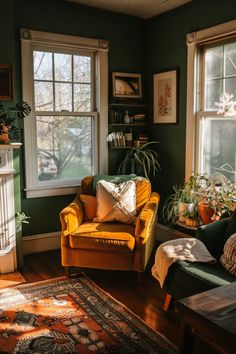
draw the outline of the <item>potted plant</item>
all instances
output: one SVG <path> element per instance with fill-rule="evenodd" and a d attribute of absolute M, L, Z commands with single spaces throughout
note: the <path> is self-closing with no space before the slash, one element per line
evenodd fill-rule
<path fill-rule="evenodd" d="M 222 217 L 223 214 L 235 209 L 236 203 L 236 188 L 223 174 L 216 174 L 210 177 L 206 174 L 191 174 L 190 179 L 178 187 L 174 186 L 174 193 L 168 198 L 164 204 L 162 214 L 165 221 L 174 223 L 178 220 L 184 223 L 188 226 L 198 226 L 199 222 L 207 224 Z"/>
<path fill-rule="evenodd" d="M 186 221 L 186 216 L 193 210 L 194 206 L 195 198 L 190 187 L 190 185 L 189 181 L 186 182 L 181 184 L 181 185 L 173 187 L 174 193 L 173 193 L 168 197 L 163 206 L 162 215 L 164 219 L 165 222 L 170 223 L 175 223 L 178 219 L 181 223 Z"/>
<path fill-rule="evenodd" d="M 158 141 L 152 141 L 147 143 L 142 146 L 135 146 L 128 149 L 125 157 L 121 163 L 118 169 L 118 174 L 135 174 L 143 176 L 149 179 L 150 175 L 155 178 L 157 172 L 161 169 L 158 159 L 159 159 L 159 155 L 156 150 L 150 149 L 150 145 L 158 144 Z"/>
<path fill-rule="evenodd" d="M 199 217 L 198 206 L 196 202 L 195 203 L 194 201 L 193 206 L 191 209 L 187 209 L 185 220 L 185 224 L 189 227 L 195 227 L 199 226 L 200 222 Z"/>
<path fill-rule="evenodd" d="M 20 139 L 20 132 L 23 127 L 23 118 L 28 115 L 29 115 L 31 111 L 31 108 L 25 101 L 18 103 L 14 107 L 10 108 L 7 110 L 5 110 L 3 104 L 0 103 L 0 143 L 8 143 L 11 141 L 19 141 Z"/>
<path fill-rule="evenodd" d="M 17 212 L 16 215 L 16 231 L 19 231 L 21 228 L 22 224 L 25 224 L 23 223 L 27 224 L 30 222 L 27 220 L 31 218 L 28 216 L 23 212 Z"/>
<path fill-rule="evenodd" d="M 213 221 L 221 218 L 223 214 L 228 213 L 231 209 L 231 207 L 234 211 L 236 203 L 236 187 L 222 174 L 218 173 L 209 178 L 209 183 L 205 189 L 197 192 L 198 198 L 198 208 L 199 216 L 203 223 L 203 224 L 207 224 Z"/>

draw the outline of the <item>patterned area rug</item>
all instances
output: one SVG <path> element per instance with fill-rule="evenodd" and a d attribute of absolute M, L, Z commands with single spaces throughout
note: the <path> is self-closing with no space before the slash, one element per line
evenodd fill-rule
<path fill-rule="evenodd" d="M 55 353 L 70 354 L 68 353 L 131 354 L 145 353 L 156 354 L 176 354 L 176 348 L 164 337 L 150 328 L 137 316 L 97 286 L 85 276 L 76 278 L 66 279 L 64 277 L 46 281 L 0 290 L 0 353 L 19 353 L 23 354 L 30 353 L 38 354 L 43 353 L 51 354 Z"/>

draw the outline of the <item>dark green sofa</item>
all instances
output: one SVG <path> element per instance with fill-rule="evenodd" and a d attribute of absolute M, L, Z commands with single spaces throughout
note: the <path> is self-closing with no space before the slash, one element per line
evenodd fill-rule
<path fill-rule="evenodd" d="M 203 242 L 210 252 L 217 260 L 217 264 L 203 263 L 192 263 L 184 261 L 180 261 L 172 264 L 169 270 L 163 286 L 167 294 L 166 301 L 164 306 L 164 310 L 168 308 L 171 298 L 176 299 L 176 300 L 209 290 L 216 287 L 225 285 L 230 283 L 236 281 L 236 276 L 230 274 L 220 263 L 219 259 L 223 252 L 223 248 L 226 241 L 233 233 L 236 233 L 236 213 L 235 211 L 231 218 L 226 218 L 198 228 L 197 233 L 197 238 Z"/>

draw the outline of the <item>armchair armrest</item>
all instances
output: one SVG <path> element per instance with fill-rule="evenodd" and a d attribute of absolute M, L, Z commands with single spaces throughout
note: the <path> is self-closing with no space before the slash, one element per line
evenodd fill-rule
<path fill-rule="evenodd" d="M 155 224 L 157 211 L 160 198 L 159 194 L 155 192 L 152 192 L 150 198 L 143 208 L 138 217 L 136 223 L 135 231 L 136 247 L 134 258 L 134 270 L 141 272 L 145 270 L 147 264 L 151 254 L 154 246 L 156 242 L 155 229 Z"/>
<path fill-rule="evenodd" d="M 205 245 L 211 254 L 217 258 L 222 254 L 225 241 L 225 235 L 229 222 L 229 218 L 225 218 L 225 219 L 218 220 L 206 225 L 200 226 L 197 230 L 197 238 L 201 240 Z"/>
<path fill-rule="evenodd" d="M 150 198 L 143 208 L 138 217 L 136 222 L 135 233 L 135 237 L 137 238 L 141 238 L 143 243 L 144 241 L 145 243 L 145 239 L 149 236 L 151 227 L 153 223 L 155 220 L 155 218 L 157 211 L 160 198 L 159 194 L 155 192 L 152 192 Z"/>
<path fill-rule="evenodd" d="M 84 212 L 82 204 L 79 198 L 79 194 L 77 196 L 72 203 L 71 203 L 60 212 L 60 218 L 62 229 L 62 233 L 61 231 L 62 237 L 66 236 L 74 232 L 83 221 L 84 219 Z"/>

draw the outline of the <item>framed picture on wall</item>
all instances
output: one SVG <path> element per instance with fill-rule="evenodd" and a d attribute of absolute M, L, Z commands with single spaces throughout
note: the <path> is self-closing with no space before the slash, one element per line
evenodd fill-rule
<path fill-rule="evenodd" d="M 12 65 L 8 64 L 0 64 L 0 101 L 3 100 L 13 100 L 13 93 L 12 74 Z"/>
<path fill-rule="evenodd" d="M 158 123 L 161 124 L 178 124 L 177 109 L 177 69 L 172 70 L 154 74 L 153 79 L 153 90 L 154 94 L 153 101 L 154 114 L 153 121 L 154 124 Z"/>
<path fill-rule="evenodd" d="M 142 89 L 141 74 L 131 73 L 113 72 L 112 75 L 112 81 L 113 97 L 118 98 L 142 98 Z"/>

